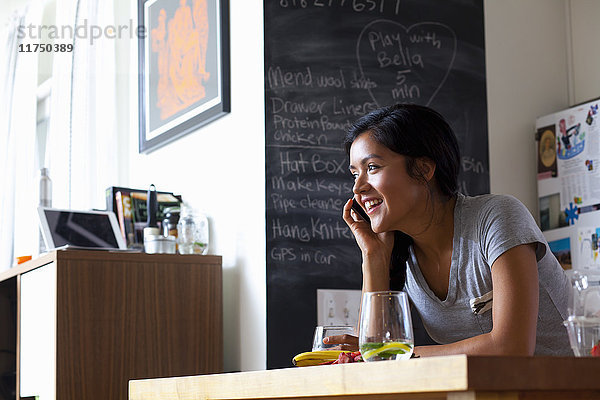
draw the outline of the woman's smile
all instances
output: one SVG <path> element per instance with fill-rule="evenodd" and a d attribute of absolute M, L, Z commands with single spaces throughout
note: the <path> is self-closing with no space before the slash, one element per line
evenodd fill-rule
<path fill-rule="evenodd" d="M 366 200 L 363 202 L 365 206 L 367 213 L 372 213 L 372 211 L 380 205 L 383 201 L 384 200 L 378 199 L 374 199 L 372 200 Z"/>

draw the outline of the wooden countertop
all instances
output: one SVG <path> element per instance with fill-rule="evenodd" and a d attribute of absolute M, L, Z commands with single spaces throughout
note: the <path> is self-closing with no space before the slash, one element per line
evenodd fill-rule
<path fill-rule="evenodd" d="M 505 357 L 456 355 L 408 360 L 321 366 L 197 376 L 129 381 L 129 400 L 180 399 L 263 399 L 305 398 L 322 399 L 336 396 L 336 400 L 345 399 L 406 399 L 410 398 L 427 399 L 517 399 L 528 398 L 543 399 L 600 398 L 600 358 L 550 357 Z"/>

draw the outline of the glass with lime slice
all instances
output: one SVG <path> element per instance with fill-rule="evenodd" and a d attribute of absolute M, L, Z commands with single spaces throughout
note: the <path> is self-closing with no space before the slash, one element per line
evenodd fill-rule
<path fill-rule="evenodd" d="M 360 320 L 359 347 L 364 361 L 396 360 L 409 359 L 413 352 L 414 342 L 410 310 L 406 293 L 397 291 L 387 291 L 385 292 L 365 292 L 363 295 Z"/>

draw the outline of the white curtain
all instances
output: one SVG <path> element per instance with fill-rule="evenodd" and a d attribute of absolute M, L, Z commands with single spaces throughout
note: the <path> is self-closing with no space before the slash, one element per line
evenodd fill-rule
<path fill-rule="evenodd" d="M 52 202 L 54 207 L 78 209 L 105 208 L 105 188 L 116 184 L 119 168 L 117 157 L 115 37 L 92 38 L 90 29 L 87 35 L 61 36 L 54 44 L 74 44 L 73 53 L 53 52 L 49 129 L 46 145 L 45 160 L 53 183 Z M 17 255 L 36 255 L 38 246 L 38 222 L 36 210 L 38 203 L 38 166 L 35 162 L 38 69 L 38 53 L 20 53 L 18 45 L 22 43 L 34 44 L 35 40 L 29 37 L 18 39 L 19 26 L 41 25 L 42 1 L 34 1 L 26 9 L 15 14 L 8 27 L 1 58 L 0 119 L 0 271 L 11 267 Z M 56 0 L 56 23 L 58 27 L 70 26 L 82 33 L 85 26 L 104 29 L 115 24 L 113 0 Z"/>
<path fill-rule="evenodd" d="M 0 271 L 10 268 L 16 256 L 35 254 L 38 244 L 38 225 L 36 213 L 37 199 L 37 177 L 35 149 L 36 133 L 37 84 L 38 68 L 37 53 L 19 52 L 19 44 L 36 45 L 36 40 L 19 39 L 19 27 L 39 24 L 41 20 L 41 7 L 38 1 L 12 13 L 1 42 L 0 80 Z"/>
<path fill-rule="evenodd" d="M 93 38 L 89 37 L 74 37 L 72 57 L 55 58 L 53 65 L 53 78 L 50 117 L 49 150 L 47 154 L 53 186 L 53 207 L 78 209 L 105 208 L 105 189 L 116 184 L 119 168 L 117 154 L 115 38 L 107 37 Z M 105 31 L 107 27 L 115 25 L 113 0 L 57 0 L 57 24 L 61 26 L 76 21 L 75 26 L 96 26 Z"/>

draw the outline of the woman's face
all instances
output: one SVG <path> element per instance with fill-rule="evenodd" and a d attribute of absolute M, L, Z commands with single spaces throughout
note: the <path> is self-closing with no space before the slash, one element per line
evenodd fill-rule
<path fill-rule="evenodd" d="M 406 157 L 396 153 L 372 139 L 368 131 L 358 136 L 352 144 L 350 151 L 350 171 L 355 179 L 353 190 L 355 196 L 369 215 L 373 231 L 377 233 L 395 230 L 400 230 L 408 234 L 422 228 L 421 217 L 426 209 L 429 193 L 427 185 L 423 182 L 412 178 L 408 175 L 406 167 Z"/>

